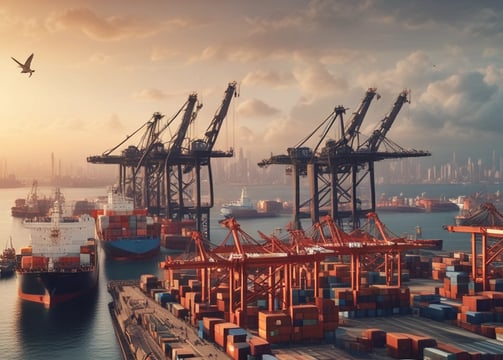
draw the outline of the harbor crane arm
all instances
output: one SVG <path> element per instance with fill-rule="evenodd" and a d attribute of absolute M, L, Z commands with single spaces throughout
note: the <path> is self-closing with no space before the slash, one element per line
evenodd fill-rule
<path fill-rule="evenodd" d="M 197 94 L 194 93 L 190 95 L 188 100 L 186 104 L 187 106 L 185 110 L 183 118 L 179 128 L 177 132 L 173 137 L 170 142 L 171 144 L 169 149 L 170 153 L 176 152 L 180 154 L 181 150 L 182 143 L 186 135 L 188 129 L 190 125 L 195 119 L 199 110 L 202 108 L 202 104 L 195 105 L 197 101 Z M 193 110 L 196 106 L 196 111 Z"/>
<path fill-rule="evenodd" d="M 135 175 L 139 170 L 143 165 L 148 155 L 152 151 L 154 147 L 158 142 L 160 134 L 167 126 L 166 126 L 161 130 L 157 130 L 160 120 L 165 116 L 157 112 L 152 115 L 152 120 L 148 122 L 147 128 L 147 132 L 143 135 L 142 139 L 143 145 L 140 144 L 139 148 L 142 153 L 142 155 L 136 166 L 135 171 Z"/>
<path fill-rule="evenodd" d="M 385 140 L 387 132 L 389 131 L 396 118 L 404 103 L 409 102 L 408 97 L 410 91 L 404 89 L 398 96 L 390 112 L 381 120 L 381 124 L 374 130 L 372 134 L 359 148 L 359 150 L 369 151 L 372 152 L 376 152 L 383 141 Z"/>
<path fill-rule="evenodd" d="M 197 115 L 194 111 L 195 104 L 197 100 L 197 94 L 191 94 L 188 99 L 172 118 L 162 126 L 159 125 L 159 121 L 165 116 L 158 113 L 154 113 L 153 118 L 148 127 L 148 131 L 144 136 L 145 145 L 139 149 L 144 149 L 142 156 L 136 167 L 136 173 L 143 166 L 148 156 L 159 142 L 160 142 L 162 133 L 172 124 L 185 107 L 184 115 L 177 133 L 171 138 L 169 151 L 179 153 L 181 152 L 181 144 L 184 139 L 190 123 L 194 120 Z M 200 106 L 196 108 L 199 110 Z"/>
<path fill-rule="evenodd" d="M 215 143 L 224 119 L 225 119 L 233 96 L 238 96 L 236 90 L 237 82 L 230 82 L 226 90 L 224 98 L 220 107 L 217 111 L 213 119 L 205 133 L 204 143 L 207 144 L 207 150 L 211 151 Z"/>
<path fill-rule="evenodd" d="M 192 143 L 192 147 L 191 151 L 201 151 L 208 154 L 208 156 L 211 156 L 211 152 L 216 141 L 221 128 L 223 122 L 226 116 L 233 96 L 238 96 L 236 89 L 237 84 L 234 80 L 234 82 L 229 83 L 227 88 L 225 92 L 224 98 L 220 107 L 215 114 L 213 119 L 205 132 L 204 138 L 195 140 Z M 184 171 L 186 173 L 190 172 L 193 168 L 193 164 L 186 164 Z"/>
<path fill-rule="evenodd" d="M 355 139 L 363 122 L 365 116 L 369 109 L 370 105 L 376 94 L 377 94 L 377 99 L 379 99 L 380 95 L 376 93 L 377 88 L 369 88 L 366 93 L 361 103 L 356 112 L 354 112 L 349 122 L 344 130 L 343 137 L 337 142 L 336 147 L 344 144 L 348 144 L 353 147 L 354 138 Z"/>

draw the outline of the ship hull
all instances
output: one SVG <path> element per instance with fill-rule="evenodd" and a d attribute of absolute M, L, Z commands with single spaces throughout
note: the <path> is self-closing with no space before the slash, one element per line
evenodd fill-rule
<path fill-rule="evenodd" d="M 103 248 L 107 259 L 116 260 L 123 260 L 146 259 L 156 257 L 160 252 L 160 237 L 155 236 L 155 237 L 120 238 L 112 240 L 101 240 L 102 248 Z"/>
<path fill-rule="evenodd" d="M 406 213 L 424 213 L 425 209 L 421 207 L 411 206 L 377 206 L 376 209 L 377 212 L 387 212 Z"/>
<path fill-rule="evenodd" d="M 57 305 L 85 295 L 95 290 L 98 282 L 98 269 L 90 271 L 62 272 L 18 272 L 18 294 L 20 298 L 24 300 L 43 304 L 47 307 L 52 307 Z"/>
<path fill-rule="evenodd" d="M 194 241 L 192 241 L 192 236 L 186 236 L 174 234 L 163 234 L 161 242 L 162 247 L 168 250 L 174 251 L 178 251 L 182 252 L 183 251 L 192 252 L 196 250 L 196 246 Z"/>
<path fill-rule="evenodd" d="M 253 218 L 260 218 L 275 217 L 280 214 L 272 212 L 260 212 L 255 209 L 251 209 L 229 208 L 222 208 L 221 213 L 224 217 L 228 218 L 233 217 L 238 219 Z"/>
<path fill-rule="evenodd" d="M 0 264 L 0 277 L 2 278 L 12 276 L 15 272 L 15 260 L 14 262 L 8 261 L 1 261 Z"/>

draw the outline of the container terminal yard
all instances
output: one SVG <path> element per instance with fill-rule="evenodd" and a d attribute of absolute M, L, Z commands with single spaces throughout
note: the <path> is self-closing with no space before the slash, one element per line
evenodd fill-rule
<path fill-rule="evenodd" d="M 179 359 L 184 357 L 250 359 L 503 359 L 503 301 L 502 282 L 495 279 L 484 282 L 477 279 L 470 280 L 468 274 L 475 267 L 475 273 L 483 273 L 479 263 L 470 261 L 472 254 L 419 255 L 410 252 L 439 247 L 435 241 L 417 243 L 399 238 L 390 238 L 388 233 L 359 232 L 350 236 L 337 228 L 338 238 L 313 243 L 314 235 L 300 238 L 297 231 L 292 233 L 296 240 L 290 247 L 272 238 L 260 246 L 231 218 L 222 222 L 229 230 L 228 240 L 211 250 L 205 249 L 198 233 L 192 235 L 200 252 L 167 259 L 159 265 L 165 270 L 163 280 L 147 273 L 133 284 L 110 284 L 112 316 L 117 319 L 117 332 L 122 339 L 124 351 L 138 354 L 134 358 L 139 359 L 154 351 L 161 358 Z M 385 261 L 382 272 L 364 270 L 369 265 Z M 474 231 L 474 241 L 477 229 L 453 227 L 449 231 Z M 379 223 L 378 229 L 385 229 L 376 215 L 368 221 Z M 480 255 L 487 259 L 487 248 Z M 337 226 L 326 219 L 334 231 Z M 503 236 L 503 231 L 492 236 Z"/>
<path fill-rule="evenodd" d="M 364 137 L 360 129 L 370 104 L 377 93 L 375 88 L 368 88 L 359 106 L 345 124 L 345 107 L 339 106 L 311 133 L 282 155 L 273 155 L 257 164 L 261 169 L 273 165 L 284 165 L 286 174 L 291 176 L 293 189 L 292 216 L 286 238 L 260 233 L 256 240 L 244 231 L 233 217 L 220 222 L 229 232 L 224 239 L 210 239 L 210 210 L 214 205 L 211 159 L 233 157 L 233 151 L 212 150 L 232 98 L 237 95 L 237 83 L 228 84 L 222 103 L 202 139 L 188 139 L 186 131 L 200 109 L 196 94 L 192 94 L 179 112 L 184 114 L 179 130 L 167 141 L 162 141 L 161 136 L 174 119 L 162 124 L 163 115 L 155 113 L 141 142 L 135 146 L 131 145 L 119 155 L 112 154 L 122 143 L 100 155 L 88 157 L 88 162 L 119 165 L 119 188 L 152 214 L 175 224 L 192 218 L 196 226 L 184 239 L 193 251 L 167 257 L 159 265 L 163 272 L 162 279 L 150 274 L 142 275 L 138 285 L 109 284 L 113 298 L 110 308 L 125 359 L 167 358 L 306 359 L 394 358 L 402 359 L 503 359 L 503 278 L 501 268 L 503 230 L 497 228 L 448 226 L 447 231 L 471 234 L 472 253 L 441 254 L 442 240 L 410 239 L 394 235 L 377 217 L 374 172 L 376 163 L 383 160 L 430 156 L 430 152 L 404 149 L 386 137 L 403 105 L 409 102 L 409 90 L 400 92 L 391 109 L 380 121 L 370 136 Z M 299 219 L 303 208 L 308 208 L 312 227 L 304 230 Z M 419 278 L 436 282 L 432 288 L 419 290 L 411 286 Z M 338 123 L 340 136 L 335 141 L 327 136 Z M 307 179 L 309 194 L 303 194 L 302 177 Z M 329 209 L 322 217 L 320 209 Z"/>

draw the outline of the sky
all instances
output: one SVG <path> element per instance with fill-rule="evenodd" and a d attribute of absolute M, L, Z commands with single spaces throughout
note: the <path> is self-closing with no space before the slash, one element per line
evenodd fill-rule
<path fill-rule="evenodd" d="M 361 128 L 362 135 L 370 134 L 390 110 L 399 93 L 408 89 L 410 103 L 404 105 L 387 137 L 404 148 L 431 151 L 431 164 L 449 161 L 455 152 L 457 160 L 490 156 L 493 151 L 502 157 L 503 69 L 503 1 L 444 0 L 399 1 L 395 0 L 302 1 L 298 0 L 252 1 L 87 0 L 1 0 L 0 5 L 0 89 L 0 160 L 7 171 L 24 174 L 49 171 L 53 156 L 64 173 L 105 166 L 86 163 L 88 156 L 101 154 L 119 144 L 159 112 L 167 119 L 173 118 L 191 94 L 196 93 L 203 106 L 189 135 L 200 138 L 220 105 L 229 82 L 237 81 L 239 96 L 233 99 L 214 149 L 240 148 L 254 161 L 285 153 L 287 148 L 295 146 L 327 118 L 339 104 L 347 108 L 346 119 L 358 107 L 368 88 L 377 88 L 380 99 L 374 100 Z M 33 52 L 33 75 L 23 74 L 11 57 L 23 62 Z M 139 138 L 131 137 L 120 149 L 141 143 Z M 165 133 L 168 140 L 177 127 L 175 121 Z M 335 128 L 327 135 L 336 139 L 340 131 Z M 320 139 L 314 138 L 311 147 Z"/>

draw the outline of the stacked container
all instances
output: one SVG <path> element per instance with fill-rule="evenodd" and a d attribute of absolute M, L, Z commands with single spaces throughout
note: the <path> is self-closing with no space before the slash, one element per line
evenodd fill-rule
<path fill-rule="evenodd" d="M 280 343 L 289 342 L 291 337 L 292 327 L 291 323 L 292 323 L 290 316 L 282 312 L 276 312 L 260 311 L 259 315 L 258 332 L 260 337 L 266 340 L 271 343 Z"/>

